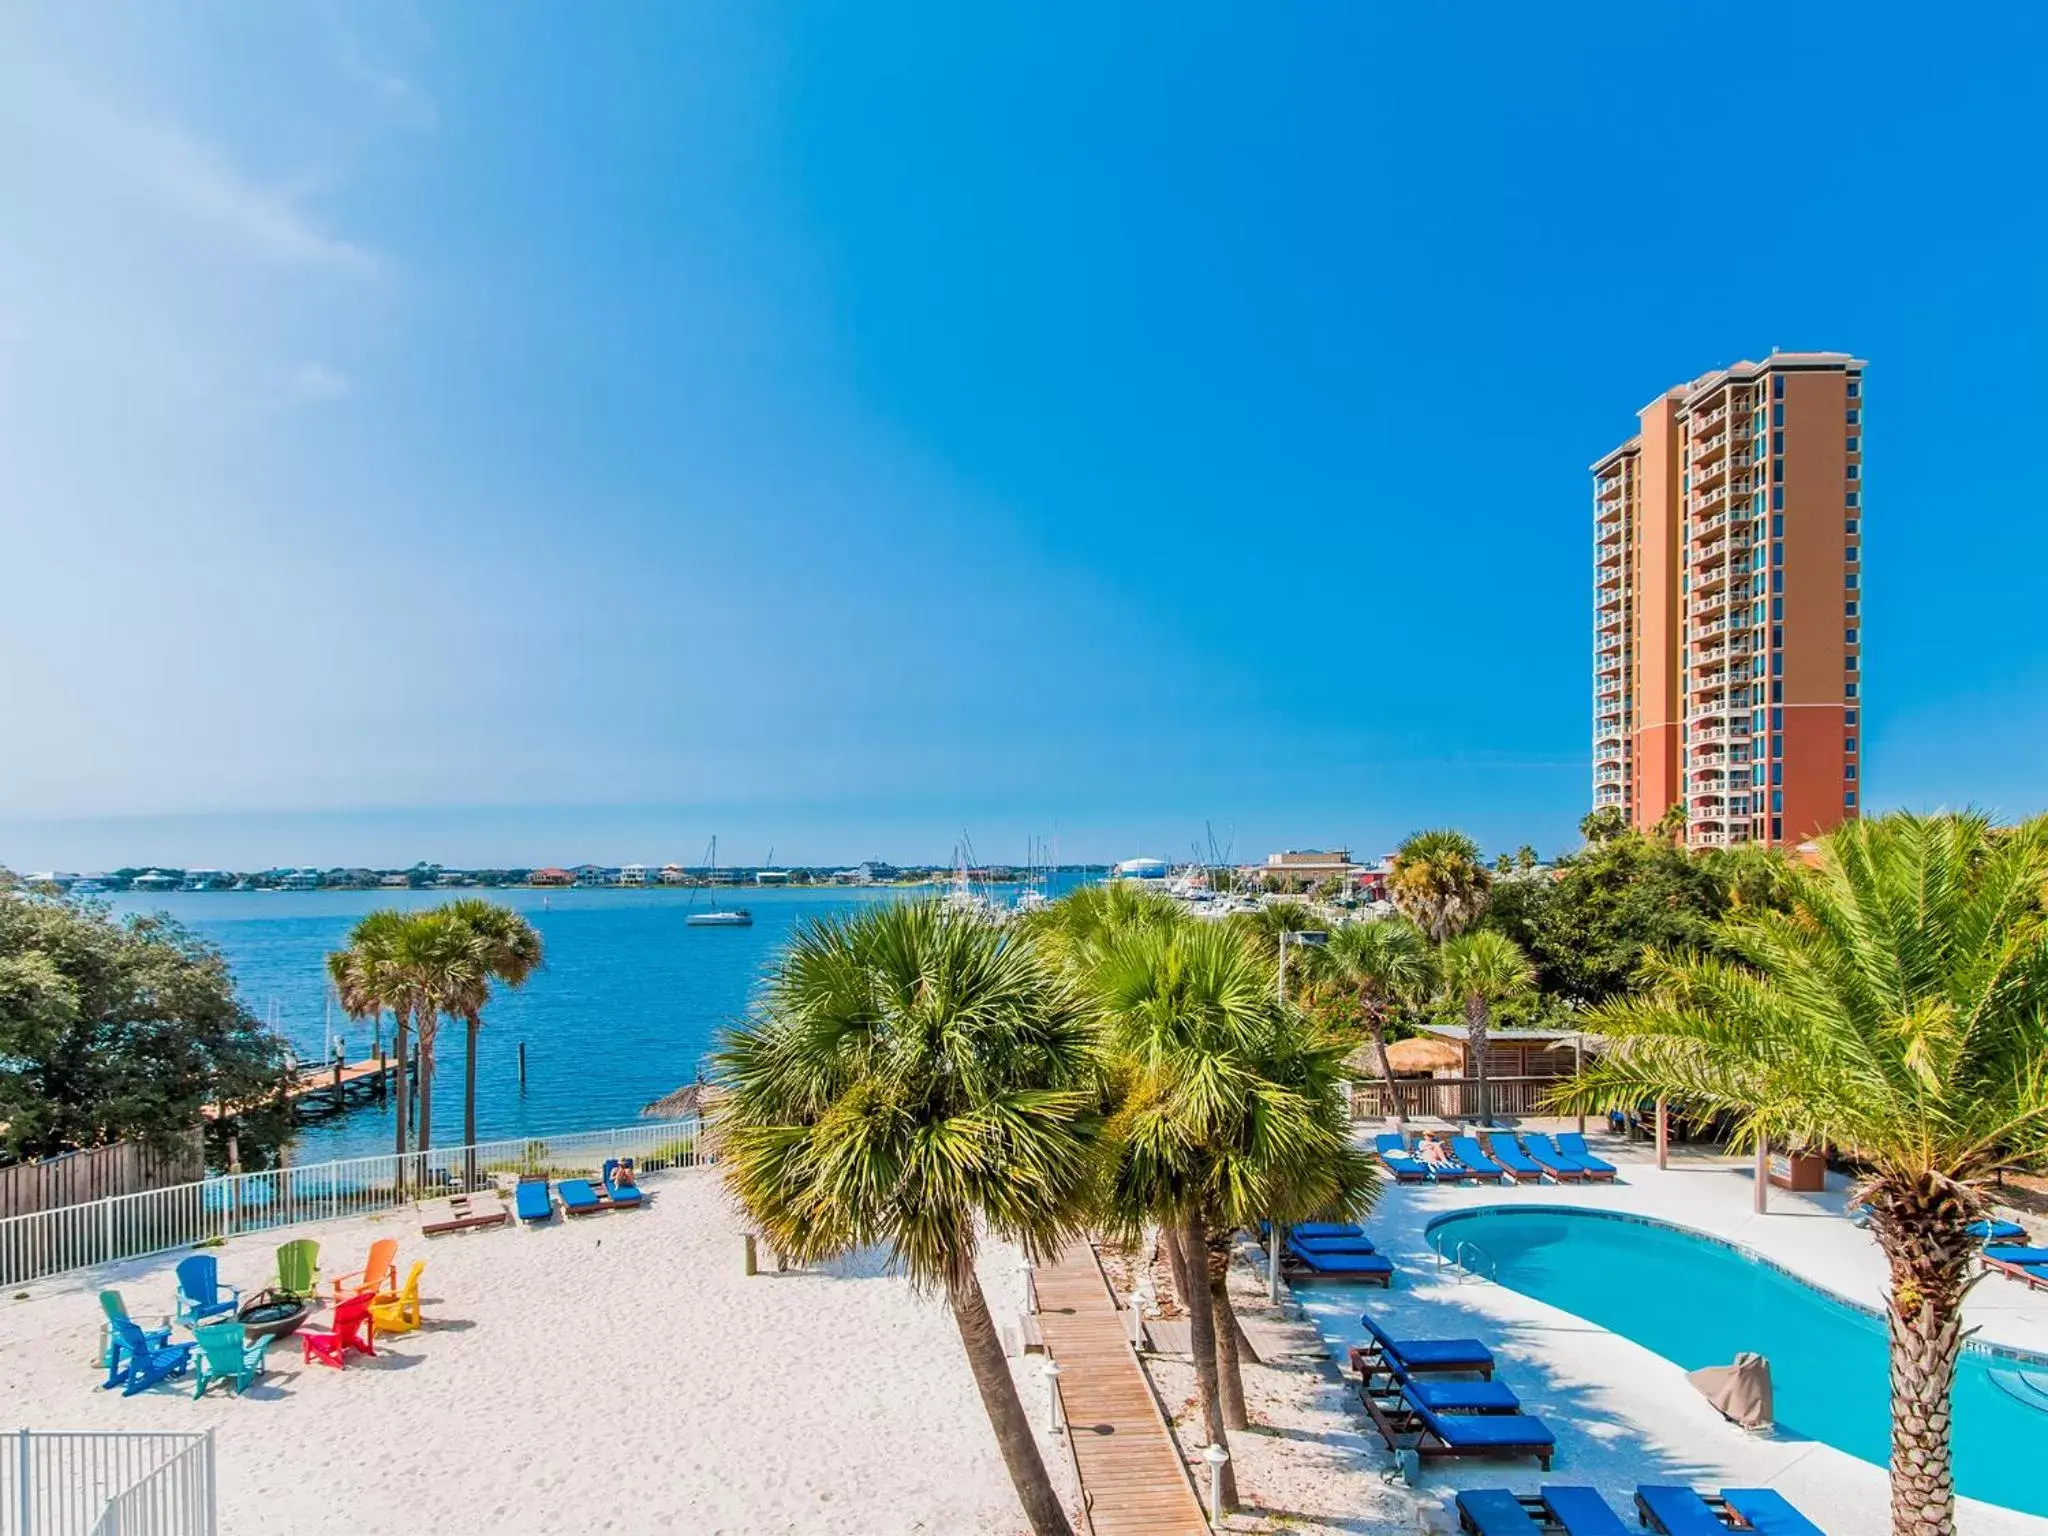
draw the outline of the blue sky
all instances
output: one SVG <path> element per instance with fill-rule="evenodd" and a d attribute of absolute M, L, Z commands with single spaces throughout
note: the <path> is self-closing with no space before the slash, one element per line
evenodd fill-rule
<path fill-rule="evenodd" d="M 0 19 L 0 656 L 0 861 L 45 864 L 694 858 L 714 830 L 737 861 L 944 857 L 964 827 L 985 857 L 1020 857 L 1032 833 L 1078 858 L 1183 852 L 1210 821 L 1241 855 L 1331 841 L 1378 853 L 1416 825 L 1460 823 L 1489 846 L 1566 845 L 1587 799 L 1588 466 L 1663 386 L 1769 347 L 1848 349 L 1868 359 L 1865 803 L 2042 809 L 2048 655 L 2036 594 L 2043 488 L 2034 369 L 2044 334 L 2037 12 L 1853 7 L 1242 7 L 621 6 L 610 10 L 217 5 L 11 8 Z"/>

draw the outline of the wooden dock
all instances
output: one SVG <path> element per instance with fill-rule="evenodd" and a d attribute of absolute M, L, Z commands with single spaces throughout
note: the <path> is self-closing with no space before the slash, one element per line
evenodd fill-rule
<path fill-rule="evenodd" d="M 355 1102 L 380 1097 L 387 1092 L 397 1070 L 397 1060 L 382 1055 L 351 1063 L 333 1063 L 300 1067 L 287 1086 L 280 1088 L 280 1097 L 287 1098 L 302 1117 L 337 1112 Z M 205 1107 L 206 1118 L 218 1119 L 226 1111 L 218 1104 Z"/>
<path fill-rule="evenodd" d="M 1071 1451 L 1082 1488 L 1087 1528 L 1096 1536 L 1209 1536 L 1210 1528 L 1168 1425 L 1127 1336 L 1123 1319 L 1091 1243 L 1077 1240 L 1052 1263 L 1033 1270 L 1038 1322 L 1047 1352 L 1059 1367 L 1059 1390 Z"/>

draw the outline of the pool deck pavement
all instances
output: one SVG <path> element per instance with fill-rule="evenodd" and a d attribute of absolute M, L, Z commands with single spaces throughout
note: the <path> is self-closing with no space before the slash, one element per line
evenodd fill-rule
<path fill-rule="evenodd" d="M 1880 1305 L 1887 1270 L 1872 1238 L 1845 1219 L 1846 1181 L 1831 1175 L 1826 1193 L 1799 1196 L 1772 1189 L 1768 1214 L 1754 1213 L 1751 1162 L 1674 1146 L 1668 1169 L 1656 1169 L 1651 1148 L 1601 1140 L 1596 1148 L 1622 1169 L 1618 1183 L 1598 1186 L 1388 1186 L 1368 1229 L 1397 1267 L 1397 1284 L 1388 1294 L 1370 1293 L 1375 1317 L 1397 1335 L 1473 1335 L 1488 1340 L 1529 1411 L 1546 1419 L 1559 1439 L 1555 1469 L 1544 1475 L 1531 1463 L 1441 1461 L 1426 1464 L 1417 1492 L 1447 1506 L 1458 1488 L 1505 1487 L 1529 1492 L 1542 1482 L 1596 1485 L 1633 1522 L 1632 1489 L 1644 1482 L 1683 1482 L 1710 1489 L 1767 1484 L 1778 1488 L 1834 1536 L 1860 1536 L 1889 1528 L 1889 1486 L 1884 1470 L 1821 1443 L 1747 1434 L 1724 1421 L 1687 1383 L 1682 1369 L 1643 1347 L 1527 1296 L 1441 1266 L 1425 1235 L 1430 1222 L 1446 1213 L 1483 1206 L 1586 1207 L 1656 1218 L 1740 1245 L 1837 1295 L 1873 1308 Z M 2048 1295 L 1992 1275 L 1973 1288 L 1965 1312 L 1980 1341 L 2048 1352 Z M 1959 1501 L 1960 1529 L 1969 1536 L 2048 1536 L 2048 1520 L 1966 1499 Z M 1316 1309 L 1313 1284 L 1295 1288 L 1334 1342 L 1337 1359 L 1363 1335 L 1355 1319 Z"/>

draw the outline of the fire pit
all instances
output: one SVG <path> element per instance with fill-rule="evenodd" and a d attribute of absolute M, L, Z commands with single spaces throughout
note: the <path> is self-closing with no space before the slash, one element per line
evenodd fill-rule
<path fill-rule="evenodd" d="M 284 1337 L 295 1333 L 307 1319 L 313 1309 L 314 1301 L 289 1292 L 273 1289 L 260 1292 L 240 1307 L 237 1316 L 252 1337 Z"/>

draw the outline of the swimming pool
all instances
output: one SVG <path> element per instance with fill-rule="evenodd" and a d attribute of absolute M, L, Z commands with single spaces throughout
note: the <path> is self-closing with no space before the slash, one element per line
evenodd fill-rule
<path fill-rule="evenodd" d="M 1501 1284 L 1626 1337 L 1687 1369 L 1726 1363 L 1744 1349 L 1770 1360 L 1779 1431 L 1829 1444 L 1882 1467 L 1889 1452 L 1889 1382 L 1883 1320 L 1722 1242 L 1647 1219 L 1557 1208 L 1489 1208 L 1442 1217 L 1429 1226 L 1431 1244 L 1450 1255 L 1465 1243 L 1468 1266 Z M 1954 1402 L 1956 1478 L 1962 1494 L 2026 1512 L 2048 1515 L 2048 1484 L 2036 1459 L 2048 1445 L 2048 1411 L 2022 1402 L 1992 1377 L 1996 1371 L 2024 1395 L 2012 1372 L 2021 1371 L 2048 1385 L 2048 1363 L 1967 1349 L 1959 1370 Z"/>

